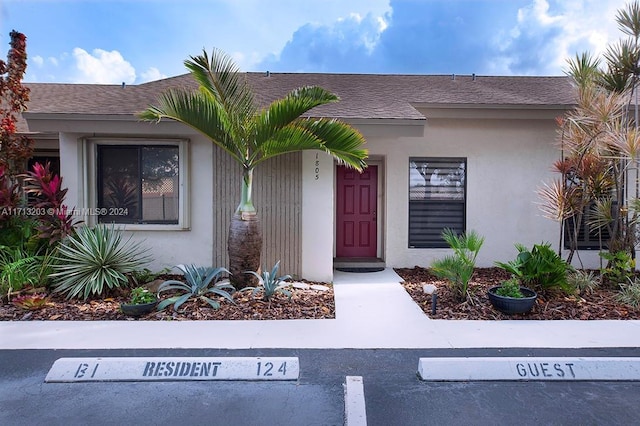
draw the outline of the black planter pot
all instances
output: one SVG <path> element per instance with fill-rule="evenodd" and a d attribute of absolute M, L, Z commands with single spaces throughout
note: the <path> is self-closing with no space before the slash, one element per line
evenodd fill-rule
<path fill-rule="evenodd" d="M 120 307 L 122 311 L 125 315 L 134 316 L 139 316 L 147 314 L 155 310 L 158 301 L 142 304 L 121 304 Z"/>
<path fill-rule="evenodd" d="M 495 309 L 506 314 L 516 314 L 529 312 L 533 308 L 538 294 L 535 291 L 525 287 L 519 287 L 525 297 L 521 298 L 517 298 L 501 296 L 495 293 L 501 286 L 496 286 L 488 289 L 488 296 L 491 303 Z"/>

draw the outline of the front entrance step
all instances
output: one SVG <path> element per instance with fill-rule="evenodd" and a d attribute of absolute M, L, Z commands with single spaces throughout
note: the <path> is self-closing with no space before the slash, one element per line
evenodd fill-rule
<path fill-rule="evenodd" d="M 377 258 L 334 258 L 333 263 L 334 269 L 343 268 L 385 268 L 386 266 L 385 262 L 381 259 Z"/>

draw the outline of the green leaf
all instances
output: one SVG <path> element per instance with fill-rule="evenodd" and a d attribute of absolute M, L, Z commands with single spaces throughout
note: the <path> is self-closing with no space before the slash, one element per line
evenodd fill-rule
<path fill-rule="evenodd" d="M 52 278 L 54 291 L 66 293 L 68 298 L 74 298 L 82 295 L 85 300 L 92 295 L 101 295 L 108 288 L 116 288 L 127 284 L 128 280 L 126 274 L 141 268 L 151 260 L 150 256 L 143 254 L 146 250 L 140 242 L 132 242 L 131 237 L 125 241 L 122 240 L 122 231 L 115 228 L 113 224 L 109 226 L 101 224 L 93 228 L 83 227 L 77 229 L 76 233 L 65 238 L 58 247 L 52 268 L 53 272 L 48 276 Z"/>

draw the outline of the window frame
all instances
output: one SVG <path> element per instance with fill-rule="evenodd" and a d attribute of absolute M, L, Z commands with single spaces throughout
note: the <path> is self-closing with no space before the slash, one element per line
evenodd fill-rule
<path fill-rule="evenodd" d="M 407 193 L 408 197 L 407 204 L 407 245 L 409 249 L 436 249 L 449 248 L 449 245 L 440 237 L 441 242 L 435 242 L 420 244 L 411 244 L 411 230 L 412 226 L 411 215 L 411 203 L 416 202 L 421 200 L 411 200 L 411 164 L 415 162 L 436 163 L 464 163 L 464 184 L 462 194 L 462 200 L 438 200 L 439 203 L 452 204 L 458 204 L 462 205 L 462 228 L 461 232 L 466 232 L 467 224 L 467 196 L 468 174 L 468 157 L 436 157 L 410 156 L 408 163 L 408 178 Z M 426 199 L 422 202 L 429 202 Z"/>
<path fill-rule="evenodd" d="M 89 214 L 98 208 L 98 146 L 133 146 L 137 147 L 152 146 L 178 146 L 178 161 L 179 169 L 178 180 L 179 184 L 178 215 L 178 224 L 112 222 L 114 226 L 131 230 L 164 230 L 169 231 L 190 229 L 189 194 L 189 163 L 188 159 L 189 149 L 189 143 L 188 139 L 150 138 L 119 138 L 98 137 L 85 139 L 87 164 L 85 176 L 85 197 L 88 209 L 83 214 L 85 223 L 91 226 L 98 224 L 97 216 Z"/>

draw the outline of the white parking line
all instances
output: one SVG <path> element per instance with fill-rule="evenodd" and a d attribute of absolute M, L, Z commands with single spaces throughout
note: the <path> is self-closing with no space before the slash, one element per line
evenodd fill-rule
<path fill-rule="evenodd" d="M 346 376 L 346 379 L 344 387 L 345 401 L 345 426 L 367 426 L 363 378 L 360 376 Z"/>

